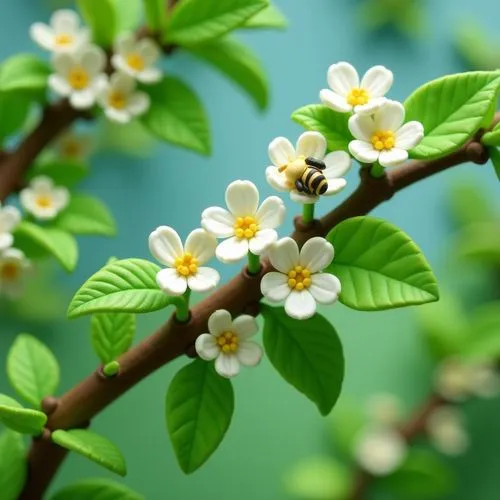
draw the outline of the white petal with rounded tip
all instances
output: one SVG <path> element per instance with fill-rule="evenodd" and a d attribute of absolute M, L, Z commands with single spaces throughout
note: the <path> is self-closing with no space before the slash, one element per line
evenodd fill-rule
<path fill-rule="evenodd" d="M 50 22 L 51 25 L 57 33 L 74 33 L 79 28 L 80 24 L 80 19 L 78 15 L 75 11 L 68 9 L 61 9 L 56 11 L 55 11 L 51 17 Z"/>
<path fill-rule="evenodd" d="M 130 113 L 124 109 L 120 110 L 110 107 L 106 107 L 104 111 L 108 119 L 116 123 L 125 124 L 130 122 L 132 118 Z"/>
<path fill-rule="evenodd" d="M 146 64 L 146 66 L 150 66 L 156 62 L 160 56 L 161 52 L 158 46 L 152 39 L 148 38 L 141 39 L 137 43 L 137 49 L 144 59 Z"/>
<path fill-rule="evenodd" d="M 319 200 L 319 196 L 312 195 L 308 195 L 304 193 L 298 192 L 297 190 L 294 190 L 290 191 L 290 197 L 294 202 L 302 204 L 311 204 L 315 203 Z"/>
<path fill-rule="evenodd" d="M 219 347 L 214 336 L 207 333 L 204 333 L 197 337 L 195 344 L 195 349 L 200 358 L 206 361 L 210 361 L 215 359 L 220 353 Z"/>
<path fill-rule="evenodd" d="M 392 85 L 394 77 L 392 72 L 383 66 L 378 65 L 371 68 L 364 75 L 361 82 L 361 88 L 367 90 L 371 98 L 375 98 L 384 96 L 388 92 Z"/>
<path fill-rule="evenodd" d="M 187 281 L 185 277 L 178 275 L 176 269 L 166 268 L 168 269 L 163 269 L 157 273 L 156 279 L 157 283 L 161 290 L 170 295 L 174 296 L 178 296 L 183 295 L 187 288 Z"/>
<path fill-rule="evenodd" d="M 220 207 L 209 207 L 203 211 L 201 224 L 204 229 L 213 234 L 218 238 L 226 238 L 234 235 L 235 218 L 230 212 Z"/>
<path fill-rule="evenodd" d="M 332 262 L 334 255 L 333 245 L 325 239 L 321 237 L 313 237 L 304 244 L 300 252 L 299 263 L 301 265 L 308 268 L 313 274 L 324 269 Z"/>
<path fill-rule="evenodd" d="M 233 331 L 238 335 L 239 339 L 245 340 L 255 335 L 258 331 L 258 323 L 255 317 L 248 315 L 244 314 L 237 317 L 233 322 Z"/>
<path fill-rule="evenodd" d="M 11 206 L 7 206 L 0 210 L 0 231 L 5 232 L 9 232 L 17 226 L 21 220 L 21 214 L 19 210 L 15 207 Z"/>
<path fill-rule="evenodd" d="M 106 61 L 106 57 L 104 51 L 99 47 L 95 46 L 91 46 L 81 53 L 81 63 L 84 68 L 93 76 L 103 71 L 105 66 Z"/>
<path fill-rule="evenodd" d="M 313 296 L 317 303 L 324 304 L 331 304 L 336 301 L 341 291 L 341 284 L 339 280 L 336 276 L 326 273 L 312 274 L 312 283 L 309 289 L 310 292 Z"/>
<path fill-rule="evenodd" d="M 187 282 L 190 289 L 196 292 L 202 293 L 206 292 L 215 288 L 220 280 L 220 276 L 218 272 L 214 269 L 206 267 L 199 267 L 196 274 L 188 277 Z"/>
<path fill-rule="evenodd" d="M 56 93 L 61 96 L 66 97 L 70 94 L 72 90 L 69 84 L 66 79 L 61 76 L 56 74 L 51 74 L 48 79 L 48 84 L 52 91 Z"/>
<path fill-rule="evenodd" d="M 296 153 L 294 148 L 290 141 L 284 137 L 278 137 L 273 140 L 269 145 L 268 150 L 269 156 L 273 164 L 277 167 L 285 165 L 296 159 Z"/>
<path fill-rule="evenodd" d="M 490 365 L 480 365 L 472 367 L 470 375 L 470 388 L 472 393 L 479 397 L 488 398 L 492 398 L 498 396 L 500 393 L 500 376 L 494 366 Z"/>
<path fill-rule="evenodd" d="M 352 111 L 353 107 L 352 105 L 348 103 L 345 96 L 342 96 L 328 89 L 321 89 L 319 96 L 323 104 L 338 112 L 345 113 Z"/>
<path fill-rule="evenodd" d="M 41 220 L 49 220 L 53 219 L 57 216 L 58 212 L 56 208 L 54 207 L 40 207 L 36 205 L 32 208 L 32 212 L 35 217 Z"/>
<path fill-rule="evenodd" d="M 249 181 L 238 180 L 231 183 L 226 190 L 225 197 L 226 203 L 229 210 L 234 216 L 253 216 L 257 211 L 259 200 L 259 195 L 256 185 Z"/>
<path fill-rule="evenodd" d="M 377 98 L 371 99 L 367 104 L 355 106 L 354 110 L 357 115 L 372 115 L 379 111 L 385 105 L 388 100 L 384 97 Z"/>
<path fill-rule="evenodd" d="M 126 62 L 123 56 L 119 54 L 114 54 L 111 58 L 111 62 L 114 68 L 119 71 L 128 75 L 133 76 L 135 77 L 136 73 L 135 71 L 130 68 Z"/>
<path fill-rule="evenodd" d="M 253 239 L 249 239 L 249 249 L 253 254 L 257 255 L 261 255 L 274 243 L 278 240 L 278 233 L 273 229 L 264 229 L 257 232 Z"/>
<path fill-rule="evenodd" d="M 238 360 L 235 354 L 229 354 L 221 353 L 217 358 L 215 362 L 215 370 L 222 376 L 226 378 L 230 378 L 237 375 L 240 370 L 240 365 Z"/>
<path fill-rule="evenodd" d="M 70 96 L 69 100 L 71 105 L 76 109 L 87 109 L 93 106 L 96 100 L 96 96 L 94 92 L 89 89 L 78 91 L 73 91 Z"/>
<path fill-rule="evenodd" d="M 393 150 L 388 151 L 384 151 L 380 153 L 379 160 L 380 164 L 385 167 L 390 167 L 399 165 L 404 162 L 408 159 L 408 153 L 406 150 L 395 148 L 391 149 Z"/>
<path fill-rule="evenodd" d="M 8 248 L 12 246 L 14 240 L 13 236 L 9 233 L 0 233 L 0 251 L 3 251 Z"/>
<path fill-rule="evenodd" d="M 378 151 L 373 148 L 372 144 L 364 141 L 359 140 L 355 140 L 350 142 L 348 146 L 351 153 L 357 160 L 363 163 L 373 163 L 377 161 L 380 155 Z"/>
<path fill-rule="evenodd" d="M 217 247 L 216 252 L 216 256 L 221 262 L 226 263 L 233 263 L 238 261 L 242 259 L 247 255 L 249 247 L 248 240 L 244 239 L 239 239 L 235 237 L 232 237 L 220 243 Z"/>
<path fill-rule="evenodd" d="M 36 206 L 35 201 L 35 194 L 32 188 L 25 188 L 20 192 L 19 196 L 19 200 L 21 204 L 24 209 L 30 212 L 32 212 L 35 206 Z"/>
<path fill-rule="evenodd" d="M 227 310 L 221 309 L 217 310 L 210 315 L 208 322 L 208 328 L 211 335 L 217 336 L 224 332 L 232 331 L 232 318 L 230 313 Z"/>
<path fill-rule="evenodd" d="M 256 212 L 255 217 L 257 219 L 260 229 L 274 229 L 283 223 L 286 210 L 284 203 L 279 197 L 275 196 L 267 197 Z"/>
<path fill-rule="evenodd" d="M 403 105 L 396 101 L 388 100 L 385 104 L 374 116 L 374 120 L 375 130 L 388 131 L 397 132 L 404 122 L 405 112 Z"/>
<path fill-rule="evenodd" d="M 376 131 L 376 127 L 373 119 L 371 116 L 361 115 L 356 114 L 351 117 L 348 122 L 348 126 L 351 133 L 355 138 L 366 142 L 370 142 L 371 138 Z"/>
<path fill-rule="evenodd" d="M 138 116 L 143 114 L 149 109 L 150 105 L 150 99 L 147 93 L 141 92 L 135 92 L 129 99 L 128 109 L 134 116 Z"/>
<path fill-rule="evenodd" d="M 251 367 L 255 366 L 259 363 L 261 359 L 263 354 L 262 349 L 258 344 L 252 341 L 245 341 L 240 343 L 237 350 L 236 355 L 240 363 L 245 366 Z"/>
<path fill-rule="evenodd" d="M 346 62 L 339 62 L 341 63 L 334 64 L 329 67 L 327 75 L 327 80 L 330 87 L 333 91 L 340 95 L 345 96 L 354 88 L 359 88 L 359 77 L 355 68 L 350 64 Z"/>
<path fill-rule="evenodd" d="M 352 165 L 352 160 L 350 156 L 347 152 L 343 151 L 335 151 L 326 155 L 324 159 L 325 164 L 327 168 L 323 171 L 323 175 L 327 178 L 328 181 L 338 178 L 343 177 L 350 169 Z"/>
<path fill-rule="evenodd" d="M 277 272 L 270 272 L 265 274 L 261 281 L 261 291 L 265 298 L 273 302 L 282 302 L 290 294 L 291 290 L 287 283 L 288 279 L 285 274 Z"/>
<path fill-rule="evenodd" d="M 36 193 L 50 193 L 54 186 L 53 180 L 47 176 L 41 175 L 32 179 L 30 185 Z"/>
<path fill-rule="evenodd" d="M 299 251 L 297 243 L 291 237 L 284 237 L 269 248 L 269 259 L 274 268 L 281 272 L 286 274 L 299 263 Z"/>
<path fill-rule="evenodd" d="M 346 180 L 342 178 L 338 179 L 334 179 L 328 180 L 328 186 L 327 191 L 322 195 L 325 196 L 330 196 L 336 194 L 345 188 L 347 184 Z"/>
<path fill-rule="evenodd" d="M 131 94 L 137 86 L 136 81 L 130 76 L 126 74 L 117 72 L 111 75 L 109 82 L 110 85 L 113 89 L 118 90 L 127 95 Z"/>
<path fill-rule="evenodd" d="M 149 235 L 149 248 L 152 255 L 161 263 L 165 265 L 172 266 L 175 264 L 175 259 L 183 255 L 183 248 L 181 240 L 176 231 L 170 227 L 166 226 L 160 226 Z"/>
<path fill-rule="evenodd" d="M 269 166 L 266 170 L 265 175 L 266 173 L 266 179 L 271 186 L 275 189 L 281 192 L 289 191 L 290 189 L 287 182 L 285 175 L 279 172 L 277 167 L 273 166 Z"/>
<path fill-rule="evenodd" d="M 43 23 L 38 22 L 30 25 L 30 36 L 38 45 L 47 50 L 53 50 L 54 46 L 54 35 L 53 31 L 50 27 Z"/>
<path fill-rule="evenodd" d="M 316 304 L 315 300 L 309 291 L 305 290 L 299 292 L 294 290 L 293 289 L 285 302 L 285 311 L 292 318 L 300 320 L 308 319 L 314 315 L 316 311 Z"/>
<path fill-rule="evenodd" d="M 52 60 L 52 64 L 57 73 L 63 76 L 67 76 L 70 70 L 77 64 L 73 55 L 66 53 L 59 53 L 54 56 Z"/>
<path fill-rule="evenodd" d="M 68 205 L 70 198 L 70 194 L 68 189 L 64 187 L 56 187 L 53 191 L 52 196 L 54 205 L 57 210 L 60 211 Z"/>
<path fill-rule="evenodd" d="M 215 250 L 217 245 L 217 241 L 215 237 L 203 229 L 199 228 L 192 231 L 187 238 L 184 247 L 185 252 L 191 253 L 194 257 L 198 259 L 198 264 L 202 265 L 209 261 L 215 254 Z"/>
<path fill-rule="evenodd" d="M 116 40 L 114 46 L 115 52 L 122 55 L 127 53 L 133 51 L 136 43 L 135 35 L 131 33 L 122 33 Z"/>
<path fill-rule="evenodd" d="M 154 68 L 148 68 L 138 73 L 136 76 L 139 81 L 146 84 L 150 84 L 155 83 L 161 80 L 163 74 L 161 69 L 152 67 Z"/>
<path fill-rule="evenodd" d="M 296 147 L 296 152 L 297 156 L 312 157 L 321 160 L 324 158 L 326 152 L 327 144 L 326 140 L 323 135 L 318 132 L 312 131 L 308 131 L 301 134 L 298 139 Z"/>
<path fill-rule="evenodd" d="M 396 147 L 401 149 L 410 150 L 416 146 L 420 143 L 424 136 L 424 127 L 420 122 L 416 121 L 412 121 L 403 125 L 396 133 Z"/>

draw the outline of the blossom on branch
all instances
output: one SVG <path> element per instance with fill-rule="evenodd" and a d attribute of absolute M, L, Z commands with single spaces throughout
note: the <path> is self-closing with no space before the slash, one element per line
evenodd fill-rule
<path fill-rule="evenodd" d="M 12 206 L 7 206 L 3 207 L 0 201 L 0 251 L 6 250 L 7 248 L 11 247 L 13 243 L 13 239 L 12 232 L 19 223 L 21 219 L 21 215 L 18 209 Z"/>
<path fill-rule="evenodd" d="M 31 180 L 29 186 L 20 192 L 20 200 L 22 207 L 39 220 L 49 220 L 53 219 L 68 205 L 70 198 L 70 194 L 67 188 L 60 186 L 55 186 L 51 178 L 44 176 L 37 176 Z"/>
<path fill-rule="evenodd" d="M 429 417 L 426 424 L 426 430 L 430 441 L 438 450 L 447 455 L 456 456 L 463 454 L 469 446 L 469 437 L 465 429 L 463 415 L 460 409 L 450 406 L 442 406 L 434 410 Z"/>
<path fill-rule="evenodd" d="M 0 253 L 0 295 L 4 295 L 11 299 L 18 299 L 22 294 L 23 290 L 24 278 L 31 267 L 23 252 L 14 248 L 9 248 Z"/>
<path fill-rule="evenodd" d="M 209 333 L 205 333 L 199 336 L 195 343 L 196 352 L 201 358 L 207 361 L 215 360 L 215 369 L 221 376 L 229 378 L 238 374 L 240 370 L 240 364 L 246 366 L 256 366 L 262 358 L 262 349 L 256 342 L 248 340 L 258 332 L 258 324 L 254 317 L 247 315 L 241 315 L 232 320 L 230 312 L 224 310 L 218 310 L 210 315 L 208 322 Z"/>

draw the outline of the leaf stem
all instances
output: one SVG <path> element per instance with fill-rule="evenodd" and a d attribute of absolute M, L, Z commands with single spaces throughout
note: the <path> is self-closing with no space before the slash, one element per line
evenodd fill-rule
<path fill-rule="evenodd" d="M 248 270 L 249 274 L 254 275 L 258 274 L 260 272 L 261 266 L 260 260 L 260 256 L 256 255 L 249 251 L 248 254 Z"/>
<path fill-rule="evenodd" d="M 178 299 L 174 303 L 176 307 L 176 314 L 175 316 L 177 321 L 181 323 L 185 323 L 189 321 L 190 317 L 190 308 L 189 306 L 191 291 L 188 287 L 186 291 L 182 296 L 177 298 Z"/>
<path fill-rule="evenodd" d="M 303 210 L 302 219 L 303 223 L 310 223 L 314 221 L 315 209 L 315 203 L 311 203 L 307 204 L 303 204 Z"/>
<path fill-rule="evenodd" d="M 377 162 L 373 164 L 370 171 L 371 176 L 375 178 L 379 178 L 383 176 L 384 176 L 385 172 L 384 166 L 383 168 L 380 164 L 380 163 Z"/>

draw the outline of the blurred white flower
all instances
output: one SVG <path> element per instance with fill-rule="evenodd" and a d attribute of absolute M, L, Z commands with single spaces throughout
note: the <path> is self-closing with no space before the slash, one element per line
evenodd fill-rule
<path fill-rule="evenodd" d="M 367 413 L 369 417 L 373 422 L 382 426 L 390 427 L 394 427 L 400 424 L 403 416 L 402 405 L 400 399 L 393 394 L 389 393 L 381 393 L 370 396 L 367 402 Z"/>
<path fill-rule="evenodd" d="M 160 226 L 149 235 L 149 247 L 152 254 L 159 262 L 168 267 L 158 272 L 156 279 L 159 287 L 166 293 L 173 296 L 179 296 L 185 293 L 188 288 L 196 292 L 206 292 L 216 287 L 220 279 L 219 273 L 214 269 L 207 267 L 200 267 L 211 259 L 214 255 L 217 242 L 215 238 L 203 229 L 196 229 L 189 234 L 184 245 L 176 231 L 170 227 Z"/>
<path fill-rule="evenodd" d="M 77 161 L 85 160 L 92 153 L 93 140 L 92 136 L 88 134 L 76 133 L 73 131 L 69 131 L 62 134 L 57 140 L 54 145 L 54 149 L 59 159 L 63 159 Z"/>
<path fill-rule="evenodd" d="M 443 406 L 438 408 L 429 416 L 426 426 L 426 431 L 431 442 L 438 450 L 447 455 L 456 456 L 464 453 L 469 446 L 469 437 L 464 427 L 463 414 L 458 408 L 450 406 Z"/>
<path fill-rule="evenodd" d="M 39 22 L 32 24 L 30 28 L 30 36 L 38 45 L 47 50 L 54 52 L 73 52 L 79 49 L 89 42 L 90 38 L 90 33 L 87 27 L 82 27 L 80 18 L 76 12 L 66 9 L 62 9 L 54 12 L 50 20 L 50 25 Z"/>
<path fill-rule="evenodd" d="M 37 176 L 31 180 L 28 187 L 24 189 L 20 192 L 20 201 L 24 209 L 40 220 L 49 220 L 53 219 L 68 205 L 70 198 L 70 193 L 65 187 L 55 186 L 53 182 L 49 177 L 43 176 Z"/>
<path fill-rule="evenodd" d="M 12 206 L 6 206 L 2 207 L 1 201 L 0 204 L 0 251 L 6 250 L 7 248 L 11 247 L 13 243 L 13 239 L 12 232 L 21 220 L 21 215 L 18 209 Z"/>
<path fill-rule="evenodd" d="M 291 237 L 286 237 L 271 246 L 268 253 L 270 261 L 276 272 L 268 272 L 261 281 L 261 291 L 265 298 L 274 303 L 285 301 L 285 311 L 291 317 L 297 319 L 308 319 L 316 313 L 316 303 L 325 304 L 331 304 L 336 301 L 341 290 L 341 284 L 337 277 L 331 274 L 321 272 L 332 262 L 334 255 L 333 245 L 322 237 L 315 237 L 308 240 L 300 251 L 296 242 Z"/>
<path fill-rule="evenodd" d="M 238 180 L 231 183 L 228 187 L 225 194 L 226 204 L 229 210 L 219 207 L 210 207 L 203 211 L 201 225 L 208 231 L 218 238 L 227 238 L 217 246 L 216 255 L 221 262 L 228 263 L 236 262 L 245 257 L 249 251 L 256 255 L 260 255 L 279 238 L 275 229 L 283 222 L 285 211 L 285 206 L 282 200 L 275 196 L 267 197 L 259 207 L 259 193 L 255 185 L 249 181 Z"/>
<path fill-rule="evenodd" d="M 30 269 L 30 264 L 22 251 L 14 248 L 9 248 L 0 253 L 0 295 L 4 295 L 10 299 L 18 299 L 22 294 L 24 281 L 26 274 Z"/>
<path fill-rule="evenodd" d="M 238 374 L 240 370 L 240 364 L 247 366 L 255 366 L 260 362 L 262 355 L 262 348 L 256 343 L 248 339 L 258 332 L 258 324 L 254 317 L 247 315 L 240 315 L 233 321 L 229 312 L 225 310 L 218 310 L 210 315 L 208 322 L 209 333 L 204 333 L 197 338 L 195 345 L 196 351 L 201 358 L 208 361 L 215 360 L 215 369 L 221 376 L 229 378 Z"/>
<path fill-rule="evenodd" d="M 340 62 L 329 67 L 327 75 L 328 84 L 331 89 L 323 89 L 320 93 L 320 98 L 323 103 L 332 109 L 339 112 L 345 113 L 353 111 L 359 114 L 372 114 L 383 106 L 387 100 L 384 96 L 392 86 L 393 80 L 393 76 L 392 72 L 383 66 L 375 66 L 369 69 L 360 81 L 358 73 L 352 65 L 346 62 Z"/>

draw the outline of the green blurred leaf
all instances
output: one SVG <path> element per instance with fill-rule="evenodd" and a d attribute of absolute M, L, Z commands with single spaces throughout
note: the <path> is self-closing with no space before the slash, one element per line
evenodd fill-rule
<path fill-rule="evenodd" d="M 491 161 L 493 165 L 495 173 L 498 179 L 500 180 L 500 150 L 496 148 L 492 147 L 488 149 Z"/>
<path fill-rule="evenodd" d="M 326 237 L 333 245 L 336 252 L 334 260 L 326 271 L 338 277 L 343 286 L 339 299 L 342 303 L 357 310 L 383 310 L 436 301 L 440 297 L 436 279 L 427 261 L 421 251 L 408 235 L 395 226 L 381 219 L 366 216 L 347 219 L 336 226 Z"/>
<path fill-rule="evenodd" d="M 469 20 L 459 23 L 459 28 L 455 37 L 455 47 L 459 55 L 463 58 L 467 65 L 476 70 L 494 70 L 500 68 L 500 52 L 497 47 L 498 44 L 492 43 L 488 38 L 484 29 L 477 22 Z"/>
<path fill-rule="evenodd" d="M 190 474 L 202 466 L 218 447 L 222 441 L 229 427 L 234 409 L 234 395 L 231 382 L 217 374 L 212 363 L 197 359 L 180 370 L 173 379 L 169 387 L 166 399 L 166 422 L 171 441 L 178 461 L 181 468 L 186 474 Z"/>
<path fill-rule="evenodd" d="M 499 123 L 490 131 L 485 133 L 482 138 L 481 141 L 484 145 L 489 146 L 500 146 L 500 123 Z"/>
<path fill-rule="evenodd" d="M 120 450 L 110 441 L 106 438 L 90 430 L 77 429 L 71 430 L 56 430 L 51 434 L 52 441 L 60 446 L 83 456 L 109 470 L 121 476 L 125 476 L 127 472 L 125 460 Z"/>
<path fill-rule="evenodd" d="M 166 17 L 165 0 L 143 0 L 144 7 L 146 18 L 147 24 L 150 29 L 157 32 L 162 30 L 166 22 Z"/>
<path fill-rule="evenodd" d="M 25 93 L 31 96 L 35 96 L 39 97 L 41 93 L 44 94 L 47 86 L 47 79 L 52 70 L 48 64 L 32 54 L 19 54 L 6 59 L 0 66 L 0 93 L 9 93 L 9 97 L 11 97 L 10 93 Z"/>
<path fill-rule="evenodd" d="M 208 2 L 204 0 L 182 0 L 174 9 L 165 30 L 165 41 L 182 45 L 189 46 L 201 44 L 222 36 L 242 25 L 255 14 L 269 5 L 268 0 L 219 0 L 215 2 Z"/>
<path fill-rule="evenodd" d="M 139 26 L 142 16 L 142 4 L 141 0 L 112 0 L 114 9 L 117 17 L 117 33 L 135 31 Z"/>
<path fill-rule="evenodd" d="M 365 427 L 368 422 L 366 417 L 360 406 L 348 401 L 344 398 L 336 405 L 335 409 L 330 418 L 328 424 L 328 429 L 331 436 L 335 449 L 347 458 L 351 459 L 353 455 L 353 451 L 356 439 L 360 431 Z"/>
<path fill-rule="evenodd" d="M 145 500 L 145 497 L 133 491 L 126 486 L 110 480 L 101 478 L 83 480 L 68 486 L 60 490 L 51 497 L 51 500 Z"/>
<path fill-rule="evenodd" d="M 307 320 L 298 321 L 289 317 L 281 307 L 272 307 L 262 304 L 261 311 L 265 321 L 263 335 L 264 344 L 267 355 L 272 364 L 284 379 L 316 404 L 321 414 L 326 415 L 330 413 L 340 394 L 344 375 L 344 361 L 342 345 L 335 329 L 324 317 L 318 314 Z"/>
<path fill-rule="evenodd" d="M 150 312 L 167 307 L 170 303 L 170 299 L 164 292 L 160 290 L 156 282 L 156 276 L 160 269 L 156 264 L 140 259 L 126 259 L 112 262 L 105 266 L 85 282 L 72 299 L 68 309 L 68 317 L 73 318 L 84 315 L 102 312 L 120 312 L 139 313 Z"/>
<path fill-rule="evenodd" d="M 0 490 L 2 500 L 17 500 L 24 486 L 27 475 L 27 464 L 25 447 L 22 436 L 14 431 L 6 430 L 0 434 Z"/>
<path fill-rule="evenodd" d="M 80 11 L 85 22 L 91 27 L 93 40 L 97 44 L 106 48 L 112 46 L 116 34 L 118 23 L 117 10 L 115 0 L 76 0 L 76 4 Z M 120 3 L 120 9 L 124 8 Z"/>
<path fill-rule="evenodd" d="M 10 429 L 19 433 L 37 436 L 41 434 L 47 421 L 47 417 L 45 413 L 35 410 L 23 408 L 22 405 L 15 400 L 5 395 L 0 394 L 0 422 Z"/>
<path fill-rule="evenodd" d="M 328 149 L 332 151 L 342 150 L 348 152 L 348 144 L 353 138 L 348 127 L 349 113 L 340 113 L 332 110 L 326 106 L 318 104 L 313 104 L 297 109 L 291 116 L 292 120 L 302 126 L 307 130 L 317 131 L 324 135 L 328 143 Z"/>
<path fill-rule="evenodd" d="M 266 75 L 260 61 L 253 51 L 245 45 L 234 39 L 226 37 L 191 49 L 192 53 L 211 64 L 239 86 L 250 95 L 260 109 L 266 109 L 268 101 L 268 87 Z"/>
<path fill-rule="evenodd" d="M 449 206 L 453 217 L 459 225 L 465 226 L 471 224 L 481 222 L 490 222 L 496 220 L 495 211 L 486 191 L 479 185 L 469 181 L 465 181 L 453 185 L 449 195 Z"/>
<path fill-rule="evenodd" d="M 41 401 L 44 397 L 54 395 L 59 384 L 59 366 L 56 358 L 47 346 L 31 335 L 25 334 L 19 334 L 15 340 L 7 356 L 7 374 L 11 384 L 19 395 L 35 407 L 40 408 Z"/>
<path fill-rule="evenodd" d="M 0 121 L 0 142 L 4 140 L 7 137 L 12 135 L 16 132 L 20 131 L 27 119 L 29 114 L 31 103 L 30 98 L 22 94 L 11 92 L 0 93 L 0 116 L 2 117 Z"/>
<path fill-rule="evenodd" d="M 99 141 L 98 146 L 99 150 L 109 151 L 116 154 L 133 156 L 134 157 L 145 157 L 149 155 L 156 144 L 156 140 L 141 122 L 137 120 L 129 122 L 128 124 L 120 124 L 112 122 L 109 120 L 101 120 L 98 136 Z"/>
<path fill-rule="evenodd" d="M 462 348 L 462 354 L 468 358 L 472 358 L 476 360 L 488 362 L 500 358 L 500 302 L 493 302 L 481 306 L 475 310 L 470 319 L 470 333 L 467 341 Z"/>
<path fill-rule="evenodd" d="M 251 17 L 241 26 L 242 28 L 275 29 L 284 29 L 288 26 L 288 21 L 282 12 L 274 4 L 270 4 Z"/>
<path fill-rule="evenodd" d="M 421 143 L 410 152 L 410 157 L 427 160 L 440 157 L 458 149 L 468 141 L 480 128 L 486 115 L 497 98 L 500 85 L 500 72 L 471 72 L 442 77 L 426 84 L 415 91 L 405 102 L 406 112 L 406 121 L 417 120 L 424 124 L 425 136 Z"/>
<path fill-rule="evenodd" d="M 190 149 L 205 155 L 210 154 L 211 146 L 211 140 L 208 120 L 202 104 L 197 95 L 180 80 L 166 76 L 159 84 L 145 88 L 151 99 L 151 106 L 148 112 L 140 119 L 150 132 L 160 139 L 185 148 Z"/>
<path fill-rule="evenodd" d="M 491 265 L 496 266 L 500 261 L 500 229 L 497 221 L 493 222 L 487 222 L 471 224 L 465 228 L 459 233 L 455 245 L 457 253 L 461 258 L 484 265 Z"/>
<path fill-rule="evenodd" d="M 27 173 L 26 178 L 28 181 L 38 176 L 43 175 L 50 177 L 54 182 L 55 185 L 71 188 L 88 176 L 89 172 L 88 166 L 77 161 L 69 160 L 55 160 L 54 159 L 47 161 L 40 161 L 34 164 Z"/>

